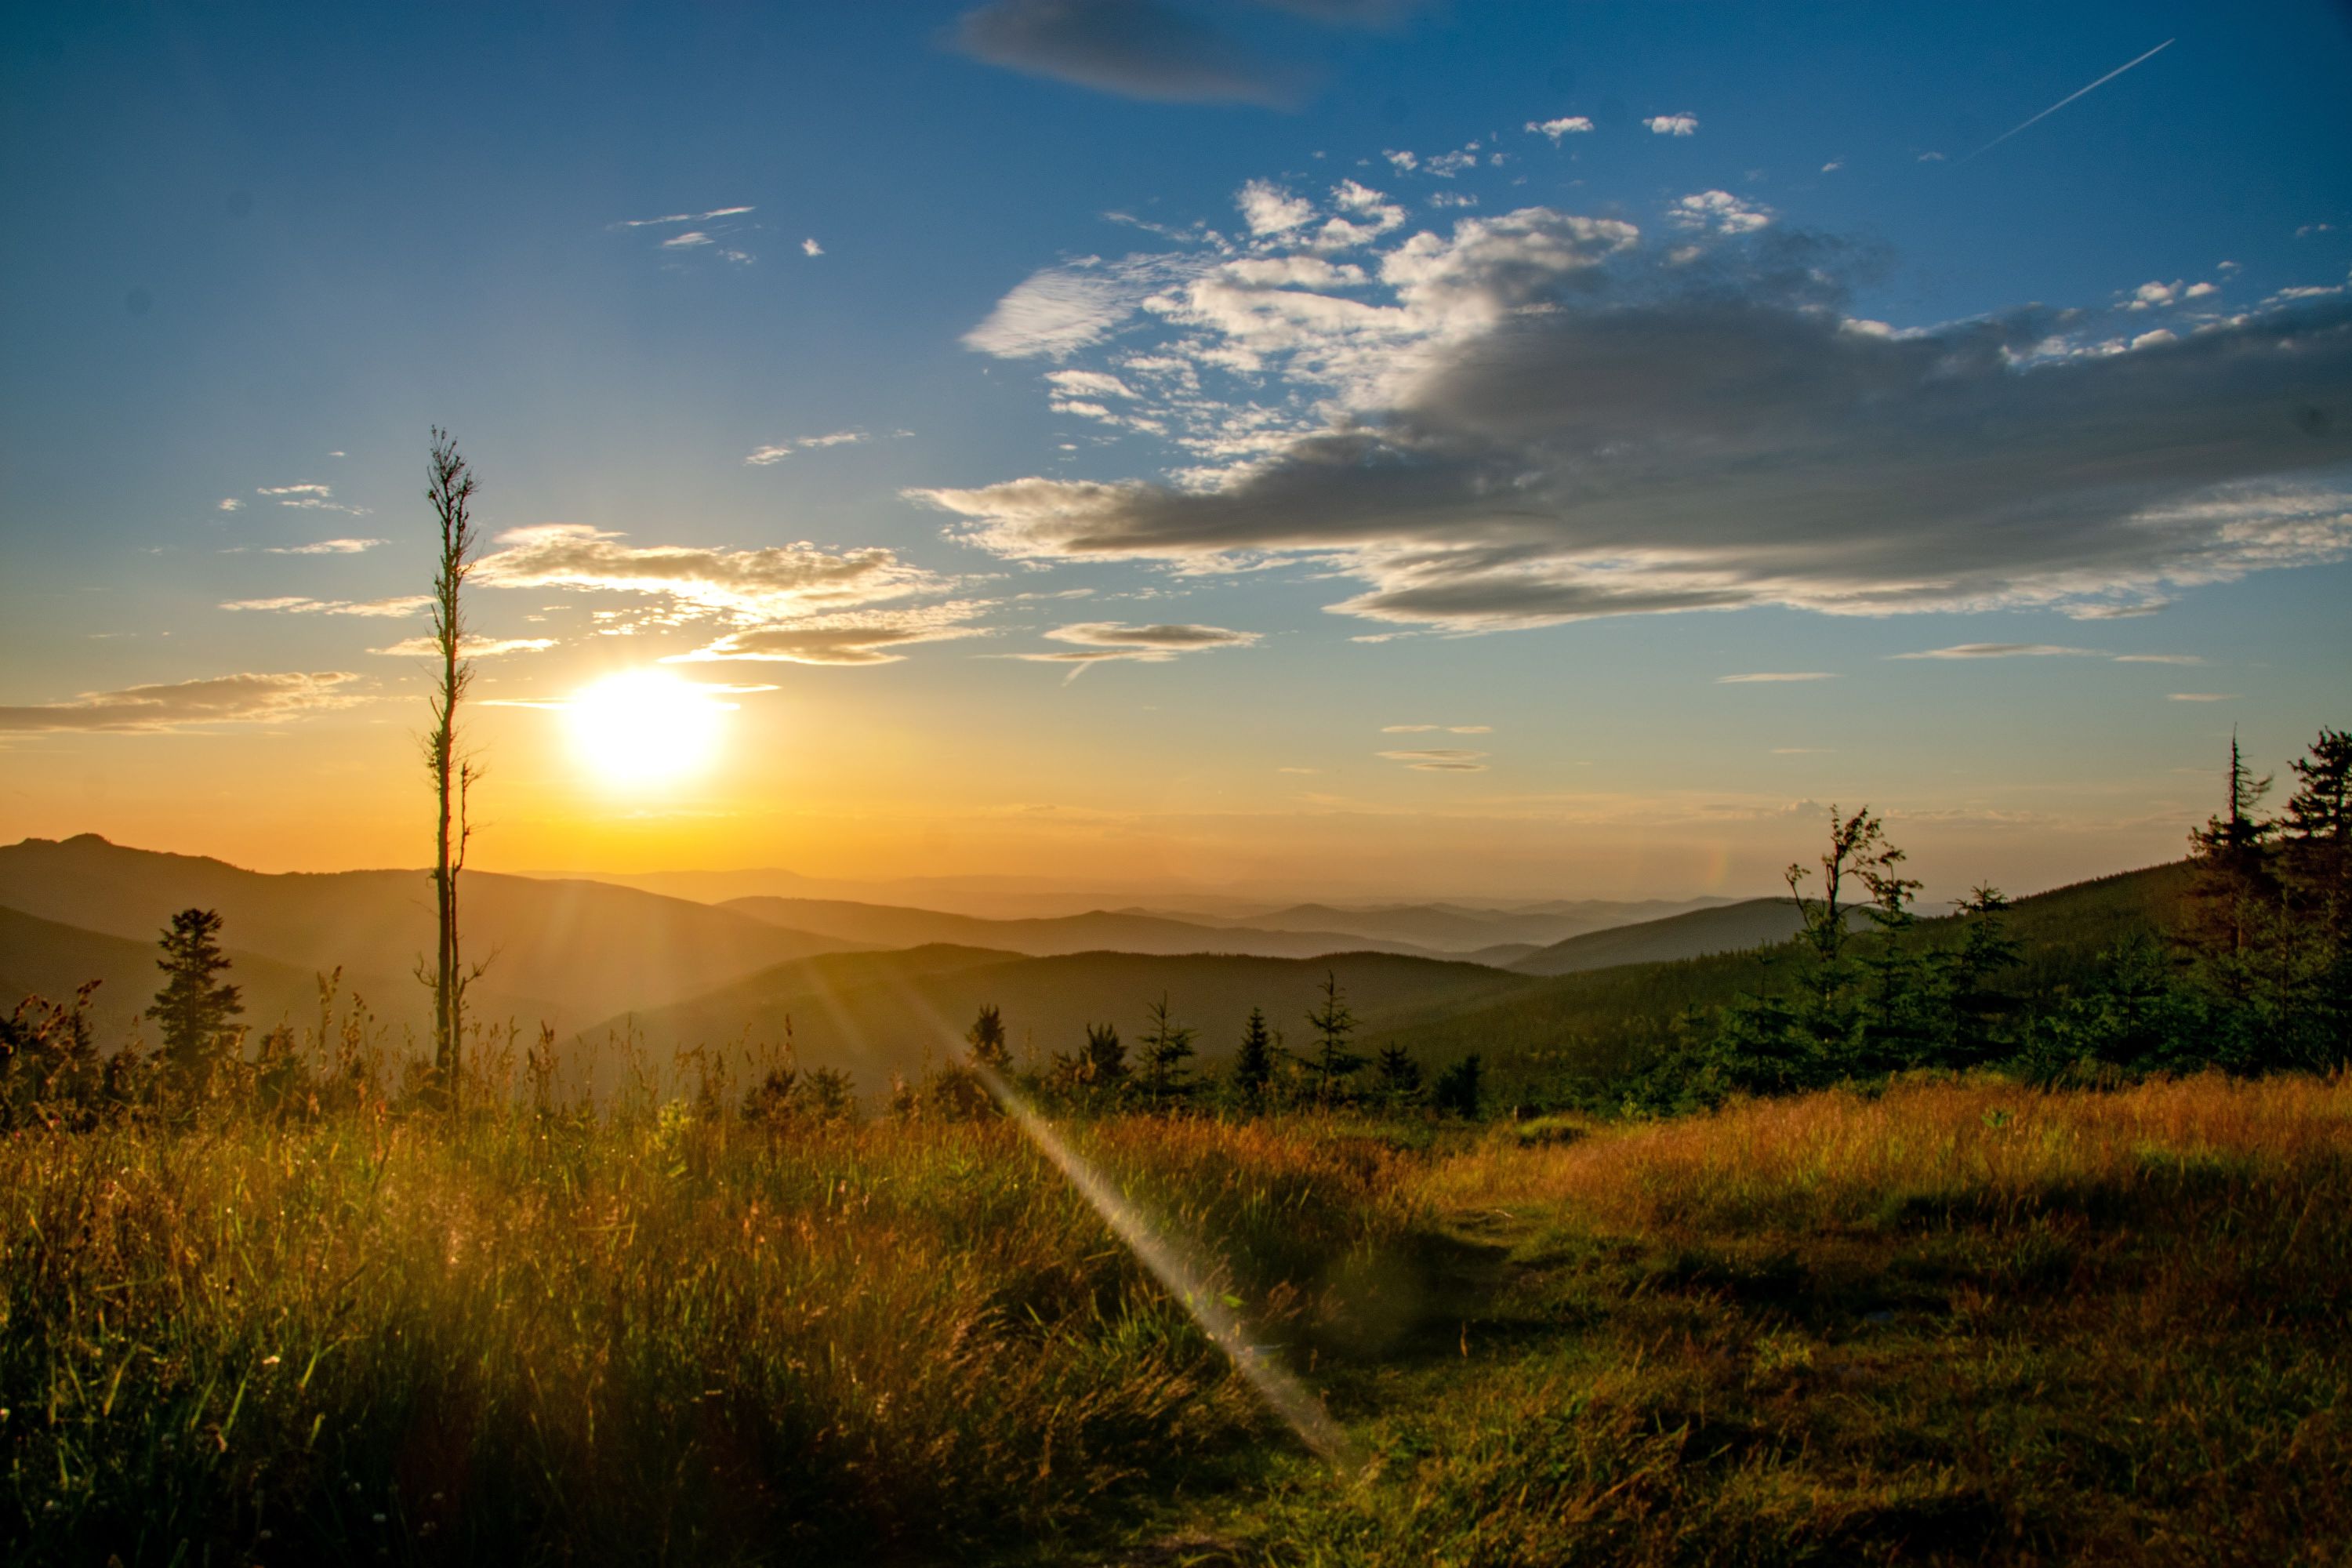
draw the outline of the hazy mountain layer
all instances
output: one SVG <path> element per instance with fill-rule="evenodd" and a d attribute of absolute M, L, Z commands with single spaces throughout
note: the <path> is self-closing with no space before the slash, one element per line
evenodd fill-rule
<path fill-rule="evenodd" d="M 1108 951 L 1144 953 L 1230 953 L 1291 958 L 1366 950 L 1435 957 L 1433 950 L 1401 941 L 1372 939 L 1339 930 L 1258 930 L 1244 926 L 1202 923 L 1142 912 L 1097 910 L 1055 918 L 986 919 L 945 912 L 840 900 L 764 898 L 736 899 L 718 906 L 784 926 L 864 945 L 903 947 L 941 942 L 990 948 L 1033 956 Z"/>

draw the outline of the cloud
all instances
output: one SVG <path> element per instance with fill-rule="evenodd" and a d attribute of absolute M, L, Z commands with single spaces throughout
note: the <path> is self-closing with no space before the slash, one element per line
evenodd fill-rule
<path fill-rule="evenodd" d="M 1199 572 L 1297 558 L 1362 585 L 1329 609 L 1374 621 L 1467 631 L 1548 625 L 1588 616 L 1773 605 L 1844 615 L 2040 606 L 2101 619 L 2158 605 L 2179 588 L 2352 554 L 2352 417 L 2328 415 L 2352 402 L 2352 302 L 2315 299 L 2215 322 L 2173 342 L 2127 353 L 2114 313 L 2032 307 L 1904 331 L 1847 316 L 1848 289 L 1877 263 L 1867 247 L 1780 228 L 1694 235 L 1665 251 L 1623 221 L 1531 207 L 1402 237 L 1342 269 L 1312 247 L 1312 230 L 1243 259 L 1132 257 L 1122 267 L 1156 277 L 1089 317 L 1083 337 L 1133 337 L 1115 363 L 1180 465 L 1164 477 L 1069 481 L 1035 477 L 910 493 L 959 517 L 958 534 L 1010 559 L 1160 559 Z"/>
<path fill-rule="evenodd" d="M 1444 726 L 1435 724 L 1401 724 L 1382 727 L 1381 733 L 1421 733 L 1440 731 L 1461 734 L 1492 733 L 1492 725 L 1479 725 Z"/>
<path fill-rule="evenodd" d="M 225 512 L 232 512 L 243 510 L 245 501 L 236 498 L 224 498 L 217 503 L 216 510 Z"/>
<path fill-rule="evenodd" d="M 704 222 L 750 214 L 757 209 L 751 205 L 735 205 L 698 213 L 684 213 L 646 219 L 621 220 L 611 226 L 623 229 Z"/>
<path fill-rule="evenodd" d="M 1486 764 L 1481 760 L 1491 754 L 1482 751 L 1440 748 L 1436 749 L 1396 750 L 1383 751 L 1376 753 L 1380 758 L 1405 763 L 1412 768 L 1421 771 L 1470 772 L 1486 771 Z"/>
<path fill-rule="evenodd" d="M 232 601 L 220 604 L 220 609 L 236 612 L 266 612 L 305 615 L 328 615 L 390 618 L 410 616 L 426 608 L 434 602 L 429 595 L 392 596 L 370 601 L 323 600 L 304 596 L 284 596 Z"/>
<path fill-rule="evenodd" d="M 786 439 L 779 443 L 761 446 L 746 456 L 743 462 L 749 466 L 770 466 L 798 450 L 820 449 L 838 446 L 861 443 L 870 438 L 863 430 L 844 430 L 826 435 Z"/>
<path fill-rule="evenodd" d="M 2102 657 L 2097 650 L 2056 645 L 2006 643 L 1971 643 L 1935 649 L 1888 656 L 1895 660 L 1949 660 L 2037 657 Z"/>
<path fill-rule="evenodd" d="M 1686 113 L 1676 113 L 1645 118 L 1642 123 L 1654 134 L 1679 137 L 1693 136 L 1698 131 L 1699 122 L 1696 116 Z"/>
<path fill-rule="evenodd" d="M 1528 121 L 1524 128 L 1527 132 L 1545 135 L 1557 146 L 1567 135 L 1589 133 L 1594 130 L 1594 122 L 1589 118 L 1581 115 L 1564 117 L 1543 121 Z"/>
<path fill-rule="evenodd" d="M 1136 657 L 1167 657 L 1178 653 L 1213 647 L 1248 646 L 1259 640 L 1258 634 L 1190 623 L 1131 626 L 1112 622 L 1094 622 L 1064 626 L 1045 633 L 1048 638 L 1093 647 L 1125 650 Z"/>
<path fill-rule="evenodd" d="M 824 254 L 824 247 L 813 237 L 806 237 L 801 243 L 801 247 L 804 255 L 810 258 L 816 258 Z"/>
<path fill-rule="evenodd" d="M 1074 369 L 1048 372 L 1045 378 L 1057 395 L 1065 396 L 1077 395 L 1134 399 L 1136 393 L 1118 377 L 1105 373 Z"/>
<path fill-rule="evenodd" d="M 1747 203 L 1728 193 L 1717 188 L 1682 196 L 1668 212 L 1669 221 L 1683 228 L 1724 235 L 1746 234 L 1763 228 L 1772 221 L 1771 208 Z"/>
<path fill-rule="evenodd" d="M 1727 675 L 1717 678 L 1716 684 L 1779 683 L 1819 681 L 1838 679 L 1832 672 L 1759 672 Z"/>
<path fill-rule="evenodd" d="M 1843 159 L 1836 159 L 1824 163 L 1821 168 L 1820 173 L 1824 174 L 1835 172 L 1845 166 Z"/>
<path fill-rule="evenodd" d="M 318 555 L 360 553 L 388 542 L 376 538 L 337 538 L 291 547 L 266 547 L 262 553 L 294 555 Z"/>
<path fill-rule="evenodd" d="M 470 658 L 492 658 L 517 652 L 535 652 L 557 646 L 554 638 L 497 638 L 480 635 L 469 635 L 461 640 L 460 656 Z M 370 650 L 373 655 L 394 657 L 415 656 L 438 656 L 440 650 L 434 637 L 420 635 L 404 639 L 387 647 Z"/>
<path fill-rule="evenodd" d="M 331 510 L 356 517 L 369 515 L 370 509 L 351 506 L 333 500 L 331 487 L 324 484 L 307 483 L 259 488 L 256 493 L 263 498 L 275 500 L 280 506 L 303 510 Z M 222 510 L 237 510 L 224 506 Z"/>
<path fill-rule="evenodd" d="M 2202 665 L 2205 661 L 2200 656 L 2185 655 L 2140 654 L 2116 655 L 2115 662 L 2188 666 Z"/>
<path fill-rule="evenodd" d="M 664 663 L 780 662 L 825 666 L 868 666 L 899 661 L 902 647 L 980 635 L 968 622 L 986 606 L 974 601 L 953 601 L 932 605 L 893 609 L 866 609 L 781 624 L 756 626 L 728 633 L 696 650 L 666 658 Z"/>
<path fill-rule="evenodd" d="M 662 248 L 668 249 L 688 248 L 714 244 L 709 236 L 700 231 L 689 231 L 663 239 L 659 242 Z"/>
<path fill-rule="evenodd" d="M 1300 227 L 1314 218 L 1313 204 L 1297 197 L 1264 180 L 1253 180 L 1244 184 L 1236 198 L 1236 204 L 1254 235 L 1281 235 Z"/>
<path fill-rule="evenodd" d="M 1245 103 L 1279 108 L 1296 100 L 1298 84 L 1210 26 L 1158 0 L 992 0 L 962 15 L 951 40 L 961 52 L 991 64 L 1101 91 L 1153 101 Z"/>
<path fill-rule="evenodd" d="M 2212 702 L 2236 700 L 2238 694 L 2175 692 L 2168 694 L 2168 700 L 2184 702 Z"/>
<path fill-rule="evenodd" d="M 946 584 L 930 574 L 903 563 L 888 549 L 870 548 L 833 553 L 805 542 L 753 550 L 679 546 L 631 546 L 621 542 L 625 536 L 583 525 L 556 523 L 518 529 L 499 536 L 499 549 L 479 559 L 474 579 L 485 586 L 519 587 L 557 586 L 665 596 L 679 605 L 753 620 L 782 619 L 933 591 Z"/>
<path fill-rule="evenodd" d="M 1063 357 L 1099 341 L 1181 269 L 1160 258 L 1131 258 L 1113 264 L 1090 257 L 1038 271 L 1005 295 L 984 320 L 961 339 L 968 347 L 1000 357 Z"/>
<path fill-rule="evenodd" d="M 174 683 L 135 686 L 113 691 L 84 693 L 69 702 L 0 708 L 0 732 L 173 732 L 201 726 L 287 721 L 314 712 L 350 707 L 364 700 L 348 689 L 362 678 L 352 672 L 247 673 Z"/>

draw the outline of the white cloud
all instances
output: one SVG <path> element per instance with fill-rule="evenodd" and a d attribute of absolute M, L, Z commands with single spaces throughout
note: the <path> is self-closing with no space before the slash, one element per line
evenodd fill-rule
<path fill-rule="evenodd" d="M 1391 150 L 1383 153 L 1383 157 L 1400 173 L 1412 173 L 1419 167 L 1419 159 L 1411 151 Z"/>
<path fill-rule="evenodd" d="M 1746 234 L 1763 228 L 1772 221 L 1771 208 L 1748 203 L 1728 193 L 1717 188 L 1682 196 L 1668 212 L 1669 218 L 1677 227 L 1723 235 Z"/>
<path fill-rule="evenodd" d="M 1237 193 L 1236 203 L 1253 234 L 1262 236 L 1285 234 L 1300 227 L 1312 220 L 1315 212 L 1311 203 L 1293 195 L 1265 180 L 1251 180 Z"/>
<path fill-rule="evenodd" d="M 999 357 L 1065 357 L 1108 336 L 1111 329 L 1132 313 L 1154 290 L 1191 268 L 1159 258 L 1131 258 L 1113 264 L 1090 257 L 1038 271 L 1012 289 L 962 341 L 968 347 Z"/>
<path fill-rule="evenodd" d="M 347 708 L 364 700 L 350 688 L 362 678 L 352 672 L 247 673 L 183 682 L 136 686 L 111 691 L 84 693 L 68 702 L 0 708 L 0 732 L 123 732 L 164 733 L 213 725 L 281 722 L 316 712 Z"/>
<path fill-rule="evenodd" d="M 1680 137 L 1693 136 L 1698 129 L 1699 122 L 1696 116 L 1686 113 L 1675 113 L 1646 118 L 1641 122 L 1654 134 Z"/>
<path fill-rule="evenodd" d="M 1589 118 L 1581 115 L 1563 117 L 1543 121 L 1528 121 L 1523 129 L 1528 132 L 1545 135 L 1557 146 L 1567 135 L 1588 133 L 1594 130 L 1594 122 Z"/>
<path fill-rule="evenodd" d="M 1106 373 L 1074 369 L 1048 372 L 1045 378 L 1060 395 L 1112 396 L 1132 400 L 1137 394 L 1118 377 Z"/>
<path fill-rule="evenodd" d="M 279 506 L 302 510 L 331 510 L 356 517 L 369 515 L 370 509 L 351 506 L 333 500 L 331 488 L 324 483 L 306 483 L 258 488 L 256 492 L 259 497 L 275 500 Z M 224 506 L 221 510 L 237 510 Z"/>
<path fill-rule="evenodd" d="M 2190 666 L 2200 665 L 2205 662 L 2201 657 L 2190 655 L 2128 654 L 2116 656 L 2116 662 Z"/>
<path fill-rule="evenodd" d="M 700 231 L 689 231 L 660 240 L 661 247 L 667 249 L 679 249 L 707 246 L 714 243 L 709 235 Z"/>
<path fill-rule="evenodd" d="M 245 504 L 242 500 L 236 498 L 224 498 L 217 503 L 216 510 L 225 512 L 233 512 L 242 510 Z"/>
<path fill-rule="evenodd" d="M 824 247 L 813 237 L 806 237 L 801 243 L 801 247 L 806 257 L 815 258 L 824 254 Z"/>
<path fill-rule="evenodd" d="M 2236 700 L 2237 694 L 2175 692 L 2168 694 L 2168 700 L 2185 702 L 2214 702 Z"/>
<path fill-rule="evenodd" d="M 1717 678 L 1716 683 L 1723 684 L 1809 682 L 1833 679 L 1838 677 L 1830 672 L 1808 671 L 1791 672 L 1757 672 L 1728 675 Z"/>
<path fill-rule="evenodd" d="M 623 229 L 703 222 L 751 214 L 757 209 L 751 205 L 735 205 L 698 213 L 681 213 L 648 219 L 622 220 L 611 226 Z"/>
<path fill-rule="evenodd" d="M 1835 159 L 1824 163 L 1819 171 L 1822 174 L 1828 174 L 1841 170 L 1844 165 L 1843 159 Z"/>

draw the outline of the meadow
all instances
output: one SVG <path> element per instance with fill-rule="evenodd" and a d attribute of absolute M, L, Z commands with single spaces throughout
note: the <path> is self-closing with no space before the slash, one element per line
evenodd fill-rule
<path fill-rule="evenodd" d="M 1035 1562 L 1239 1563 L 2338 1562 L 2352 1521 L 2352 1079 L 2160 1079 L 2115 1090 L 2041 1091 L 1992 1077 L 1918 1077 L 1657 1121 L 1459 1121 L 1334 1113 L 1112 1115 L 1062 1123 L 1063 1136 L 1192 1258 L 1215 1295 L 1317 1392 L 1349 1436 L 1352 1464 L 1314 1457 L 1010 1119 L 754 1120 L 680 1100 L 599 1115 L 503 1108 L 449 1123 L 366 1103 L 319 1116 L 17 1131 L 0 1143 L 0 1550 L 14 1563 Z"/>

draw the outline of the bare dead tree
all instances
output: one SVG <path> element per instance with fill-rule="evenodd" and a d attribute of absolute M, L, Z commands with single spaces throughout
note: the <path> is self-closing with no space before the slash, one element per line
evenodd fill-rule
<path fill-rule="evenodd" d="M 474 564 L 477 543 L 469 512 L 477 481 L 453 438 L 437 426 L 433 429 L 426 495 L 440 528 L 440 553 L 432 609 L 435 650 L 440 661 L 440 675 L 433 700 L 434 728 L 424 742 L 436 796 L 436 863 L 434 874 L 438 931 L 437 958 L 430 978 L 435 993 L 433 1092 L 452 1112 L 457 1110 L 466 988 L 478 972 L 468 973 L 462 964 L 457 887 L 471 831 L 467 817 L 468 794 L 481 774 L 474 761 L 458 751 L 457 710 L 473 677 L 470 663 L 460 656 L 466 630 L 459 595 Z"/>

